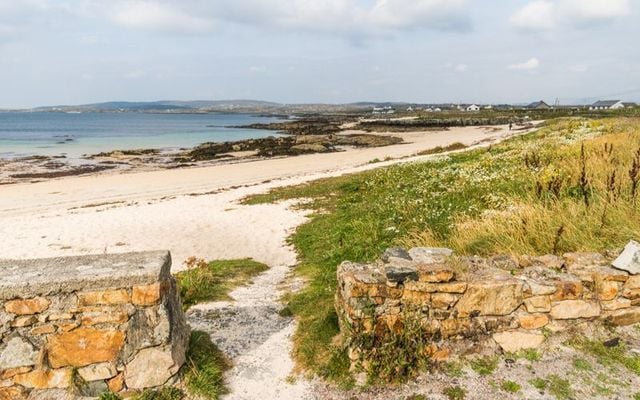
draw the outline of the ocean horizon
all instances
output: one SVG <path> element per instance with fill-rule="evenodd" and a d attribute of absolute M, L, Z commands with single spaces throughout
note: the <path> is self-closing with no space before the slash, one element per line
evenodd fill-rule
<path fill-rule="evenodd" d="M 75 113 L 53 112 L 0 112 L 0 159 L 11 159 L 37 155 L 52 156 L 65 156 L 68 160 L 79 159 L 87 155 L 116 150 L 149 149 L 174 150 L 193 147 L 205 142 L 215 142 L 234 141 L 273 136 L 278 136 L 276 131 L 233 127 L 257 123 L 278 122 L 279 118 L 245 114 L 172 114 L 150 113 L 103 113 L 91 112 Z"/>

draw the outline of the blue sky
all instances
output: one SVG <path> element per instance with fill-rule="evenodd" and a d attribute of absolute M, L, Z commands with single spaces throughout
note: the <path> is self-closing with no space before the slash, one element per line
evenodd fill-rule
<path fill-rule="evenodd" d="M 605 96 L 640 101 L 640 0 L 207 0 L 0 0 L 0 107 L 28 107 L 40 105 L 73 104 L 114 100 L 205 99 L 259 99 L 288 103 L 309 102 L 398 101 L 421 102 L 524 102 L 541 99 L 552 102 L 558 97 L 562 103 L 588 102 Z"/>

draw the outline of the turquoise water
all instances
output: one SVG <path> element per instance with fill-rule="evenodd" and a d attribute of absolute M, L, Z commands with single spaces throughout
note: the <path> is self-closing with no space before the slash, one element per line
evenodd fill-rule
<path fill-rule="evenodd" d="M 0 158 L 12 158 L 32 155 L 65 156 L 70 159 L 77 159 L 86 154 L 91 154 L 118 149 L 154 148 L 168 150 L 192 147 L 201 143 L 242 140 L 276 135 L 274 131 L 232 128 L 232 126 L 279 121 L 274 118 L 242 114 L 155 114 L 133 113 L 81 113 L 77 114 L 65 113 L 15 113 L 0 113 Z"/>

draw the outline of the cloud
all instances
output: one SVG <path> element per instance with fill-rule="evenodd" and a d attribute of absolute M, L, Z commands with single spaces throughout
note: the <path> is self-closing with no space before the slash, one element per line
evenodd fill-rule
<path fill-rule="evenodd" d="M 197 0 L 117 0 L 106 3 L 95 0 L 89 0 L 95 9 L 107 14 L 114 23 L 128 28 L 148 31 L 174 33 L 209 33 L 216 24 L 240 24 L 262 29 L 289 31 L 301 31 L 327 34 L 365 37 L 415 29 L 425 29 L 449 31 L 466 31 L 470 29 L 470 21 L 467 8 L 468 0 L 369 0 L 365 3 L 361 0 L 219 0 L 212 2 Z"/>
<path fill-rule="evenodd" d="M 184 33 L 188 34 L 208 32 L 212 30 L 214 24 L 211 20 L 192 15 L 180 8 L 170 4 L 153 1 L 136 1 L 134 2 L 119 3 L 113 11 L 111 15 L 112 20 L 116 23 L 123 26 L 134 29 L 166 33 Z"/>
<path fill-rule="evenodd" d="M 518 10 L 510 17 L 510 24 L 519 29 L 525 31 L 550 31 L 565 26 L 582 28 L 594 24 L 610 22 L 615 19 L 629 15 L 631 10 L 630 0 L 533 0 Z"/>
<path fill-rule="evenodd" d="M 540 64 L 539 60 L 534 57 L 522 63 L 518 63 L 509 65 L 507 69 L 518 70 L 534 70 L 538 68 Z"/>

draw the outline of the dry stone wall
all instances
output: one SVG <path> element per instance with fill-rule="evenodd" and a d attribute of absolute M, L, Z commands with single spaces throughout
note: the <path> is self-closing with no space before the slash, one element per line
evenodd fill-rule
<path fill-rule="evenodd" d="M 170 274 L 171 259 L 169 252 L 146 252 L 115 255 L 88 256 L 18 261 L 0 260 L 0 399 L 24 399 L 47 395 L 57 399 L 63 393 L 72 393 L 77 396 L 96 396 L 105 391 L 122 392 L 160 386 L 171 382 L 184 362 L 189 333 L 174 279 Z"/>
<path fill-rule="evenodd" d="M 640 246 L 633 241 L 614 263 L 618 268 L 610 267 L 613 256 L 594 253 L 572 253 L 559 256 L 526 257 L 500 256 L 490 258 L 468 257 L 452 257 L 451 250 L 438 248 L 388 249 L 377 263 L 363 264 L 344 262 L 338 268 L 338 289 L 335 300 L 342 333 L 348 345 L 352 365 L 365 365 L 371 348 L 362 343 L 383 343 L 383 340 L 354 340 L 360 335 L 381 339 L 391 334 L 402 334 L 410 318 L 412 322 L 418 320 L 421 334 L 433 340 L 432 357 L 447 358 L 452 344 L 461 339 L 492 340 L 505 351 L 511 352 L 540 346 L 545 340 L 544 330 L 559 330 L 581 321 L 596 321 L 616 326 L 640 323 L 640 275 L 634 275 L 635 271 L 640 272 Z"/>

